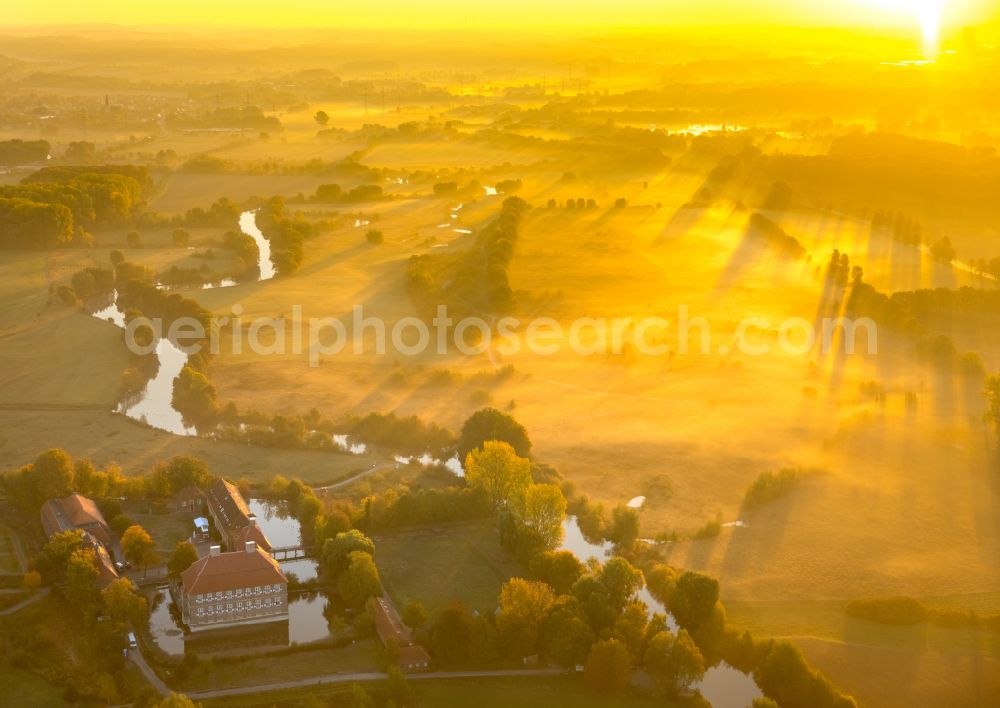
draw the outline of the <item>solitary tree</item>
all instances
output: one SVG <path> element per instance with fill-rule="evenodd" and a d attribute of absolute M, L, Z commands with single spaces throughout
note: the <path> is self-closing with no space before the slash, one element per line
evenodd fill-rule
<path fill-rule="evenodd" d="M 647 672 L 661 690 L 668 695 L 675 695 L 686 693 L 705 673 L 704 659 L 698 647 L 686 630 L 681 629 L 676 636 L 666 631 L 657 633 L 650 641 L 645 653 L 645 665 Z"/>
<path fill-rule="evenodd" d="M 610 639 L 594 643 L 585 665 L 584 674 L 587 681 L 593 688 L 599 691 L 611 693 L 617 693 L 622 691 L 628 683 L 630 668 L 630 660 L 627 648 L 623 643 L 615 639 Z"/>
<path fill-rule="evenodd" d="M 320 126 L 325 126 L 329 123 L 330 117 L 325 111 L 321 110 L 315 114 L 314 119 Z"/>
<path fill-rule="evenodd" d="M 468 660 L 470 655 L 472 632 L 474 619 L 469 609 L 461 602 L 456 600 L 447 605 L 437 616 L 430 632 L 430 643 L 435 660 L 447 667 L 464 665 Z"/>
<path fill-rule="evenodd" d="M 544 583 L 515 577 L 507 581 L 501 589 L 499 604 L 500 609 L 497 619 L 497 623 L 501 644 L 506 654 L 516 659 L 536 652 L 538 644 L 540 629 L 554 602 L 554 596 L 550 587 Z"/>
<path fill-rule="evenodd" d="M 110 618 L 115 621 L 128 624 L 141 622 L 145 616 L 147 605 L 145 598 L 139 593 L 131 581 L 126 578 L 118 578 L 110 583 L 101 593 L 105 610 Z"/>
<path fill-rule="evenodd" d="M 352 552 L 359 551 L 372 555 L 374 554 L 374 543 L 360 531 L 356 529 L 351 530 L 337 534 L 334 538 L 326 540 L 321 550 L 321 560 L 325 570 L 337 576 L 347 568 L 348 558 Z"/>
<path fill-rule="evenodd" d="M 637 511 L 622 504 L 618 504 L 612 511 L 611 520 L 608 530 L 608 538 L 616 544 L 625 548 L 630 548 L 635 542 L 639 535 L 639 516 Z"/>
<path fill-rule="evenodd" d="M 605 591 L 611 606 L 617 611 L 621 610 L 626 604 L 644 585 L 644 577 L 642 571 L 636 568 L 627 560 L 619 556 L 615 556 L 607 561 L 601 570 L 598 580 Z"/>
<path fill-rule="evenodd" d="M 33 465 L 33 472 L 37 487 L 40 500 L 69 495 L 73 490 L 73 466 L 69 456 L 63 449 L 50 449 L 37 457 Z"/>
<path fill-rule="evenodd" d="M 562 537 L 562 524 L 566 514 L 567 502 L 559 487 L 553 484 L 530 484 L 527 489 L 523 500 L 516 512 L 519 521 L 539 537 L 546 548 L 553 548 L 558 545 Z"/>
<path fill-rule="evenodd" d="M 133 525 L 126 530 L 121 539 L 121 545 L 125 558 L 132 563 L 143 568 L 144 575 L 148 566 L 159 562 L 160 558 L 155 548 L 155 544 L 146 530 L 138 525 Z"/>
<path fill-rule="evenodd" d="M 66 568 L 66 577 L 65 594 L 70 603 L 80 609 L 86 608 L 95 600 L 97 593 L 96 582 L 99 576 L 99 571 L 95 552 L 90 548 L 79 548 L 70 555 Z"/>
<path fill-rule="evenodd" d="M 402 612 L 402 621 L 409 627 L 415 629 L 419 628 L 426 624 L 428 617 L 427 611 L 421 603 L 417 601 L 412 601 L 405 606 Z"/>
<path fill-rule="evenodd" d="M 515 508 L 521 504 L 531 482 L 530 463 L 526 458 L 517 456 L 513 448 L 507 443 L 489 440 L 485 442 L 482 447 L 469 453 L 465 463 L 466 480 L 471 488 L 483 490 L 495 510 L 514 504 Z"/>
<path fill-rule="evenodd" d="M 353 606 L 361 606 L 371 597 L 380 595 L 382 591 L 379 575 L 372 556 L 364 551 L 353 551 L 348 555 L 346 571 L 341 574 L 338 584 L 338 589 L 345 602 Z"/>
<path fill-rule="evenodd" d="M 511 416 L 494 408 L 483 408 L 468 418 L 462 426 L 457 452 L 460 460 L 465 460 L 470 451 L 480 447 L 488 440 L 496 440 L 508 443 L 520 457 L 530 456 L 531 444 L 526 429 Z"/>
<path fill-rule="evenodd" d="M 177 577 L 195 562 L 198 558 L 197 552 L 193 544 L 185 540 L 177 543 L 167 562 L 167 566 L 171 576 Z"/>
<path fill-rule="evenodd" d="M 39 572 L 35 570 L 27 572 L 24 576 L 22 582 L 22 587 L 32 593 L 34 593 L 41 585 L 41 576 Z"/>
<path fill-rule="evenodd" d="M 686 571 L 678 578 L 674 591 L 673 603 L 671 609 L 678 624 L 682 627 L 693 630 L 708 621 L 712 616 L 719 597 L 719 584 L 717 580 L 707 575 L 694 571 Z"/>
<path fill-rule="evenodd" d="M 984 394 L 987 400 L 987 410 L 984 416 L 986 421 L 992 425 L 1000 440 L 1000 374 L 987 377 L 984 387 Z"/>
<path fill-rule="evenodd" d="M 371 229 L 366 232 L 366 239 L 369 244 L 374 245 L 378 245 L 384 243 L 384 236 L 382 230 Z"/>

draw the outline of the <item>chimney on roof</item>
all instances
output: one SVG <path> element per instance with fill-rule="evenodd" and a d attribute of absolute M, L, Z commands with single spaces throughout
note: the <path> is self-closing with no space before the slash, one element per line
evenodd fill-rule
<path fill-rule="evenodd" d="M 256 524 L 256 516 L 253 512 L 249 513 L 248 518 L 250 526 L 255 526 Z"/>
<path fill-rule="evenodd" d="M 218 545 L 214 545 L 210 546 L 210 551 L 209 555 L 212 556 L 217 556 L 219 555 L 221 551 L 221 547 Z"/>
<path fill-rule="evenodd" d="M 246 553 L 252 554 L 256 552 L 256 545 L 255 541 L 245 541 L 245 549 Z"/>

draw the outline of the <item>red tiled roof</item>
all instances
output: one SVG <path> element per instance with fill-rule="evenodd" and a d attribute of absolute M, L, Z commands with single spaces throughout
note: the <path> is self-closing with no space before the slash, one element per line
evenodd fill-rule
<path fill-rule="evenodd" d="M 219 478 L 212 483 L 207 494 L 209 502 L 227 528 L 232 530 L 244 528 L 249 523 L 250 511 L 245 501 L 235 485 L 223 479 Z"/>
<path fill-rule="evenodd" d="M 236 537 L 237 544 L 242 547 L 247 541 L 252 541 L 269 553 L 272 551 L 272 545 L 260 527 L 256 522 L 251 522 L 248 526 L 243 529 Z"/>
<path fill-rule="evenodd" d="M 59 499 L 49 499 L 43 505 L 40 513 L 44 530 L 50 536 L 56 533 L 77 528 L 85 529 L 94 534 L 101 543 L 107 544 L 111 543 L 111 535 L 107 523 L 94 501 L 78 494 L 73 494 L 65 498 Z"/>
<path fill-rule="evenodd" d="M 94 550 L 98 564 L 99 575 L 96 582 L 98 588 L 102 590 L 119 577 L 118 573 L 105 546 L 101 543 L 89 532 L 85 532 L 85 545 L 90 547 Z"/>
<path fill-rule="evenodd" d="M 398 664 L 404 668 L 424 668 L 428 666 L 430 661 L 430 657 L 427 651 L 421 645 L 410 645 L 399 648 Z"/>
<path fill-rule="evenodd" d="M 405 646 L 412 643 L 412 638 L 409 630 L 402 622 L 392 605 L 383 597 L 376 597 L 371 599 L 371 610 L 376 630 L 383 644 L 387 642 L 389 638 L 395 638 L 400 646 Z"/>
<path fill-rule="evenodd" d="M 181 576 L 183 591 L 188 594 L 200 594 L 261 585 L 287 584 L 287 579 L 280 569 L 278 564 L 264 549 L 257 548 L 252 552 L 241 550 L 203 557 L 190 566 Z"/>

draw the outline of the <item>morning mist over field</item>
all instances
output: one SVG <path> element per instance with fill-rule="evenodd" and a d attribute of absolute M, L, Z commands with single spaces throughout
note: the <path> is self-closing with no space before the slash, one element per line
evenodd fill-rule
<path fill-rule="evenodd" d="M 387 2 L 341 7 L 295 0 L 281 4 L 220 2 L 131 5 L 59 2 L 8 9 L 0 34 L 0 706 L 522 706 L 726 708 L 917 708 L 997 706 L 1000 693 L 1000 333 L 1000 17 L 987 0 L 538 3 Z"/>

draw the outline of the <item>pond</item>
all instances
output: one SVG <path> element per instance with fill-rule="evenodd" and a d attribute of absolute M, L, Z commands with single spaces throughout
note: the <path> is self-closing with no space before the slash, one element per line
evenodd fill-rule
<path fill-rule="evenodd" d="M 413 463 L 417 463 L 424 467 L 433 466 L 442 466 L 449 470 L 457 477 L 464 477 L 464 470 L 457 456 L 453 456 L 447 460 L 442 460 L 434 458 L 427 452 L 420 456 L 405 456 L 397 455 L 393 458 L 397 466 L 406 465 Z"/>
<path fill-rule="evenodd" d="M 723 661 L 707 670 L 701 682 L 695 686 L 714 708 L 747 708 L 753 700 L 763 696 L 752 677 L 730 666 Z M 568 516 L 563 523 L 563 542 L 559 549 L 571 551 L 579 560 L 585 562 L 592 557 L 604 562 L 613 555 L 613 544 L 607 541 L 592 543 L 585 538 L 574 516 Z M 677 624 L 664 605 L 653 597 L 645 586 L 636 596 L 646 604 L 650 614 L 656 612 L 666 615 L 669 628 L 673 632 L 677 632 Z"/>
<path fill-rule="evenodd" d="M 299 521 L 289 512 L 287 502 L 283 500 L 275 500 L 255 498 L 251 498 L 248 502 L 249 511 L 256 516 L 257 525 L 261 528 L 273 547 L 278 548 L 282 547 L 297 546 L 302 543 L 301 526 Z"/>
<path fill-rule="evenodd" d="M 273 546 L 277 548 L 293 546 L 298 546 L 302 541 L 300 522 L 290 514 L 285 501 L 251 498 L 248 502 L 249 509 L 256 517 L 256 521 Z M 288 560 L 279 561 L 279 565 L 284 573 L 292 573 L 301 581 L 314 580 L 318 574 L 317 561 L 308 557 Z"/>
<path fill-rule="evenodd" d="M 276 647 L 287 646 L 293 643 L 303 644 L 319 641 L 330 637 L 332 633 L 329 619 L 331 600 L 324 591 L 297 592 L 289 594 L 288 619 L 263 625 L 246 626 L 214 631 L 184 634 L 178 610 L 174 606 L 166 587 L 160 587 L 148 598 L 152 610 L 150 616 L 150 631 L 155 644 L 166 653 L 174 655 L 183 655 L 187 645 L 201 652 L 235 652 L 246 648 Z M 340 615 L 336 612 L 334 622 L 341 622 Z"/>

